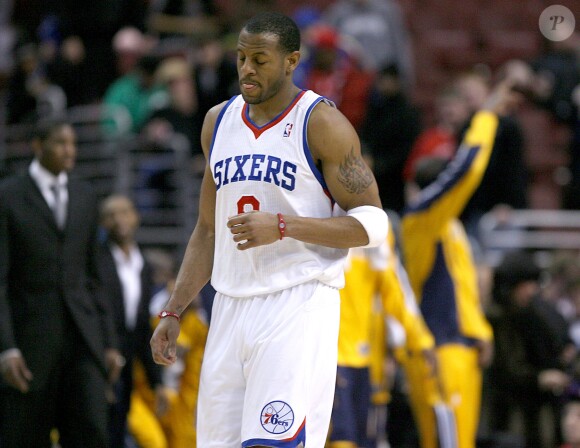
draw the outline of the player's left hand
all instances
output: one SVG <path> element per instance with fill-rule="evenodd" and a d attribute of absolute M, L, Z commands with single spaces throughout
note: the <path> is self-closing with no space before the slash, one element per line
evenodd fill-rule
<path fill-rule="evenodd" d="M 157 364 L 164 365 L 171 365 L 176 361 L 177 357 L 176 353 L 177 349 L 177 345 L 176 341 L 180 331 L 179 320 L 172 318 L 165 318 L 160 320 L 155 329 L 152 337 L 150 343 L 153 359 Z"/>
<path fill-rule="evenodd" d="M 270 244 L 280 239 L 280 232 L 278 228 L 278 219 L 277 215 L 269 213 L 256 211 L 252 211 L 234 216 L 228 219 L 227 225 L 233 235 L 233 239 L 237 244 L 238 250 L 244 250 L 264 245 Z"/>

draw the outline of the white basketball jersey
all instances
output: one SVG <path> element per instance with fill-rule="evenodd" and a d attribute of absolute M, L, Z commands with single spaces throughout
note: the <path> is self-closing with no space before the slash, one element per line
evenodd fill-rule
<path fill-rule="evenodd" d="M 312 110 L 323 98 L 311 91 L 302 91 L 286 109 L 266 125 L 258 126 L 250 119 L 248 106 L 240 95 L 233 98 L 225 105 L 217 119 L 210 155 L 210 164 L 217 191 L 215 223 L 215 254 L 211 284 L 217 291 L 230 296 L 240 297 L 253 296 L 278 291 L 314 279 L 335 287 L 343 287 L 343 263 L 348 251 L 309 244 L 290 238 L 285 238 L 274 243 L 242 251 L 238 250 L 227 224 L 228 218 L 240 213 L 255 210 L 292 216 L 327 218 L 332 216 L 333 203 L 321 173 L 315 165 L 307 144 L 307 123 Z"/>

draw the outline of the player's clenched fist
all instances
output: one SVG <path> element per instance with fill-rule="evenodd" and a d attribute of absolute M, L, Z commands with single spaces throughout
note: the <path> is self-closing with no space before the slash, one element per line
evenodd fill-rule
<path fill-rule="evenodd" d="M 171 365 L 177 360 L 176 349 L 177 345 L 176 343 L 180 330 L 179 320 L 171 318 L 165 318 L 160 321 L 155 330 L 151 339 L 150 343 L 153 359 L 157 364 L 166 365 Z"/>
<path fill-rule="evenodd" d="M 278 219 L 277 215 L 269 213 L 255 211 L 251 211 L 230 217 L 227 222 L 227 225 L 233 235 L 233 239 L 237 244 L 238 250 L 243 250 L 264 245 L 270 244 L 280 239 L 280 231 L 278 227 Z"/>

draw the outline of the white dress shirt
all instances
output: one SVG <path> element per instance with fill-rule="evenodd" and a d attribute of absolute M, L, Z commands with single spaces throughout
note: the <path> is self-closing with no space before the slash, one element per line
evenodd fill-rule
<path fill-rule="evenodd" d="M 137 246 L 133 246 L 130 250 L 128 256 L 115 244 L 111 243 L 110 247 L 115 262 L 118 275 L 122 286 L 125 314 L 125 322 L 127 329 L 133 330 L 136 324 L 139 305 L 141 298 L 141 274 L 144 264 L 143 256 Z"/>
<path fill-rule="evenodd" d="M 68 182 L 68 177 L 67 173 L 63 171 L 56 176 L 42 166 L 38 160 L 34 159 L 29 167 L 29 174 L 38 186 L 44 198 L 51 209 L 54 209 L 55 203 L 55 197 L 52 188 L 54 184 L 60 186 L 61 198 L 64 204 L 68 204 L 68 191 L 66 187 Z"/>

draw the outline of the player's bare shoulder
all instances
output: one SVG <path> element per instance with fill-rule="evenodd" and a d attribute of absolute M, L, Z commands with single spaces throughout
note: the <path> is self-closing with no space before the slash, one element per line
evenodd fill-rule
<path fill-rule="evenodd" d="M 375 183 L 373 174 L 362 158 L 360 140 L 354 128 L 346 117 L 337 109 L 328 104 L 321 102 L 313 111 L 308 126 L 308 141 L 310 150 L 313 157 L 322 167 L 326 178 L 328 173 L 327 183 L 332 184 L 332 176 L 342 188 L 350 194 L 364 194 Z"/>
<path fill-rule="evenodd" d="M 354 148 L 356 152 L 360 152 L 360 142 L 355 130 L 347 118 L 335 107 L 325 101 L 320 101 L 313 110 L 309 119 L 307 135 L 309 147 L 315 160 L 325 160 L 337 158 L 341 158 L 341 154 L 344 150 L 349 152 Z"/>

